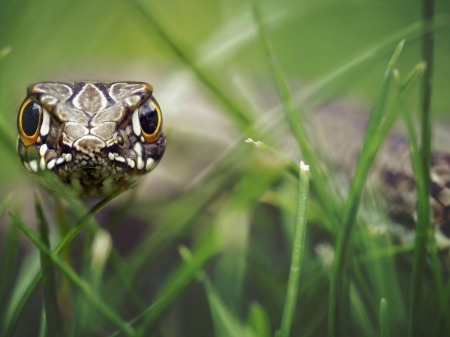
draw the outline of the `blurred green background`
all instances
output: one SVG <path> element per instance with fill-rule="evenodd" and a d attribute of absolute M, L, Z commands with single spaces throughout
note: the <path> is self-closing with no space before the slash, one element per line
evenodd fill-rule
<path fill-rule="evenodd" d="M 112 232 L 115 245 L 133 271 L 132 282 L 138 283 L 144 305 L 150 305 L 155 295 L 181 260 L 178 254 L 180 244 L 192 248 L 209 227 L 217 225 L 234 245 L 221 247 L 219 257 L 208 257 L 206 268 L 220 297 L 234 316 L 224 321 L 244 320 L 252 304 L 258 303 L 264 306 L 272 334 L 279 325 L 289 269 L 292 222 L 296 200 L 296 184 L 269 158 L 253 158 L 253 149 L 247 148 L 242 140 L 249 136 L 223 103 L 197 74 L 196 68 L 224 95 L 241 107 L 254 123 L 261 123 L 270 128 L 272 123 L 267 113 L 280 103 L 257 33 L 251 2 L 232 0 L 222 1 L 200 0 L 177 1 L 61 0 L 0 0 L 0 49 L 10 46 L 12 51 L 0 61 L 0 147 L 2 155 L 0 171 L 0 196 L 14 191 L 12 207 L 34 227 L 32 191 L 38 186 L 35 179 L 24 169 L 15 153 L 16 115 L 28 84 L 44 80 L 145 81 L 151 83 L 164 115 L 164 131 L 168 139 L 166 155 L 154 172 L 142 179 L 139 188 L 119 198 L 114 211 L 104 211 L 98 221 Z M 382 44 L 386 47 L 326 87 L 311 105 L 318 106 L 341 96 L 359 102 L 369 110 L 377 94 L 386 65 L 396 45 L 404 37 L 408 38 L 397 66 L 403 76 L 420 61 L 420 32 L 417 28 L 402 36 L 401 32 L 420 22 L 421 2 L 404 0 L 390 1 L 273 0 L 260 1 L 276 56 L 296 98 L 301 98 L 303 93 L 344 65 Z M 189 290 L 175 296 L 175 303 L 158 318 L 154 336 L 213 336 L 230 336 L 227 332 L 220 333 L 220 315 L 210 307 L 212 295 L 205 296 L 202 286 L 192 281 Z M 304 273 L 315 278 L 305 280 L 298 305 L 303 308 L 294 326 L 294 335 L 324 336 L 325 330 L 328 281 L 327 268 L 321 265 L 310 246 Z M 435 12 L 440 26 L 435 32 L 435 64 L 432 111 L 437 120 L 447 120 L 450 112 L 450 1 L 437 0 Z M 401 294 L 394 294 L 408 281 L 411 270 L 410 256 L 402 257 L 395 280 L 378 280 L 380 288 L 393 295 L 393 329 L 398 333 L 404 332 L 407 289 Z M 362 313 L 355 324 L 357 335 L 375 336 L 378 328 L 376 321 L 379 299 L 359 303 L 354 296 L 354 310 Z M 117 290 L 117 299 L 109 298 L 107 290 L 118 286 L 114 273 L 109 272 L 104 296 L 128 321 L 141 311 L 129 302 L 123 290 Z M 20 336 L 37 336 L 40 315 L 39 294 L 22 317 Z M 30 248 L 29 241 L 20 239 L 20 253 L 3 290 L 3 302 L 9 299 L 4 289 L 12 288 Z M 333 242 L 335 234 L 324 219 L 315 241 Z M 151 21 L 152 16 L 189 61 L 179 56 Z M 95 335 L 107 336 L 115 330 L 100 320 Z M 295 163 L 301 159 L 296 148 L 286 153 Z M 418 94 L 410 96 L 411 106 L 417 106 Z M 49 200 L 46 211 L 52 215 L 53 202 Z M 329 257 L 328 245 L 319 248 Z M 5 214 L 1 222 L 6 225 L 10 222 Z M 398 270 L 395 266 L 388 260 L 389 268 Z M 381 246 L 390 244 L 383 237 Z M 371 278 L 369 272 L 360 277 Z M 84 265 L 75 258 L 75 265 Z"/>

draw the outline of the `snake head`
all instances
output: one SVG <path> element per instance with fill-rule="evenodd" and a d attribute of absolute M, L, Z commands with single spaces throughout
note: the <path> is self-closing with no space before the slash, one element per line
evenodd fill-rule
<path fill-rule="evenodd" d="M 71 186 L 79 196 L 106 195 L 117 189 L 127 189 L 135 184 L 139 176 L 147 173 L 154 169 L 163 156 L 166 142 L 162 130 L 162 115 L 160 107 L 152 94 L 152 85 L 142 82 L 114 82 L 110 83 L 90 82 L 39 82 L 28 87 L 27 95 L 20 108 L 17 122 L 19 135 L 17 148 L 20 159 L 27 170 L 34 173 L 45 170 L 51 170 L 65 183 Z"/>

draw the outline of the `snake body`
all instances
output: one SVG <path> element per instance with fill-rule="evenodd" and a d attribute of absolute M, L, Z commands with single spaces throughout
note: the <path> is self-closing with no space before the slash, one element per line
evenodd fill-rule
<path fill-rule="evenodd" d="M 114 82 L 110 83 L 88 82 L 39 82 L 28 87 L 26 97 L 20 108 L 18 116 L 18 127 L 19 135 L 17 149 L 20 159 L 27 170 L 33 173 L 37 173 L 42 170 L 51 170 L 65 183 L 71 186 L 79 196 L 106 195 L 119 188 L 126 189 L 132 186 L 140 176 L 153 170 L 163 156 L 166 142 L 162 130 L 162 116 L 160 108 L 152 94 L 152 85 L 142 82 Z"/>

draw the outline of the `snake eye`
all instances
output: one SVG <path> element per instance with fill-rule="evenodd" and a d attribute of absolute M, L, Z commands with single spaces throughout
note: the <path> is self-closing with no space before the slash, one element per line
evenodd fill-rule
<path fill-rule="evenodd" d="M 148 143 L 156 140 L 159 136 L 162 124 L 162 116 L 160 108 L 157 102 L 152 98 L 152 99 L 144 103 L 139 109 L 138 115 L 139 119 L 140 127 L 144 138 Z"/>
<path fill-rule="evenodd" d="M 18 128 L 21 139 L 25 146 L 28 146 L 35 143 L 37 138 L 38 138 L 40 126 L 41 126 L 43 112 L 40 105 L 30 99 L 26 99 L 22 105 L 19 112 L 18 121 Z"/>

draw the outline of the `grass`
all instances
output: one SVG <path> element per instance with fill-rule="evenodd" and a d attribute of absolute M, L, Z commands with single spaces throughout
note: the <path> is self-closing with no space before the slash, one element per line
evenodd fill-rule
<path fill-rule="evenodd" d="M 417 335 L 442 336 L 450 334 L 448 264 L 430 235 L 428 189 L 431 129 L 431 73 L 440 71 L 438 62 L 434 63 L 430 38 L 448 27 L 447 16 L 438 14 L 434 25 L 428 10 L 422 21 L 404 23 L 376 42 L 371 41 L 334 68 L 320 72 L 304 89 L 286 67 L 285 56 L 270 17 L 270 4 L 256 0 L 244 8 L 241 17 L 248 17 L 244 42 L 216 41 L 217 51 L 228 45 L 228 55 L 239 55 L 242 65 L 234 60 L 219 70 L 212 59 L 205 66 L 197 56 L 197 45 L 179 38 L 185 34 L 165 14 L 169 7 L 136 0 L 129 3 L 112 2 L 110 10 L 136 19 L 139 35 L 166 49 L 170 64 L 191 74 L 195 90 L 202 91 L 232 135 L 224 146 L 214 139 L 207 139 L 199 130 L 208 127 L 207 121 L 197 120 L 197 133 L 184 133 L 169 124 L 167 162 L 173 166 L 159 166 L 149 179 L 162 170 L 183 167 L 182 173 L 191 170 L 188 184 L 170 188 L 176 179 L 148 190 L 142 185 L 133 191 L 113 194 L 89 207 L 50 174 L 41 178 L 56 191 L 36 195 L 34 211 L 29 211 L 19 191 L 4 198 L 0 206 L 0 215 L 6 225 L 2 229 L 0 257 L 0 336 L 249 336 L 380 336 Z M 342 194 L 337 189 L 339 176 L 317 150 L 317 140 L 307 121 L 311 110 L 326 103 L 352 79 L 366 76 L 366 69 L 385 67 L 370 78 L 379 88 L 370 93 L 374 99 L 366 132 L 351 181 Z M 418 193 L 418 234 L 415 242 L 384 228 L 398 228 L 376 201 L 384 197 L 368 187 L 367 180 L 378 151 L 395 123 L 404 123 L 407 134 Z M 6 120 L 1 119 L 1 139 L 6 163 L 13 166 L 18 160 L 11 146 L 14 142 Z M 6 41 L 11 46 L 0 50 L 0 65 L 14 63 L 15 52 L 21 48 L 20 41 Z M 405 63 L 411 49 L 418 44 L 424 45 L 423 60 L 415 56 Z M 300 11 L 287 14 L 280 11 L 277 27 L 282 27 L 282 15 L 301 21 Z M 417 119 L 409 111 L 421 111 L 421 135 L 417 136 Z M 311 175 L 296 164 L 301 158 L 311 167 Z M 255 73 L 245 70 L 249 57 L 255 64 Z M 237 69 L 240 73 L 233 79 L 223 77 Z M 83 3 L 76 8 L 79 14 L 88 3 Z M 419 106 L 414 97 L 420 94 L 423 100 Z M 261 95 L 273 103 L 261 104 Z M 207 21 L 210 14 L 198 13 Z M 192 170 L 188 160 L 197 161 Z M 236 89 L 243 77 L 245 85 Z M 187 102 L 198 104 L 193 96 Z M 176 18 L 181 22 L 190 16 Z M 7 96 L 3 85 L 1 96 Z"/>

